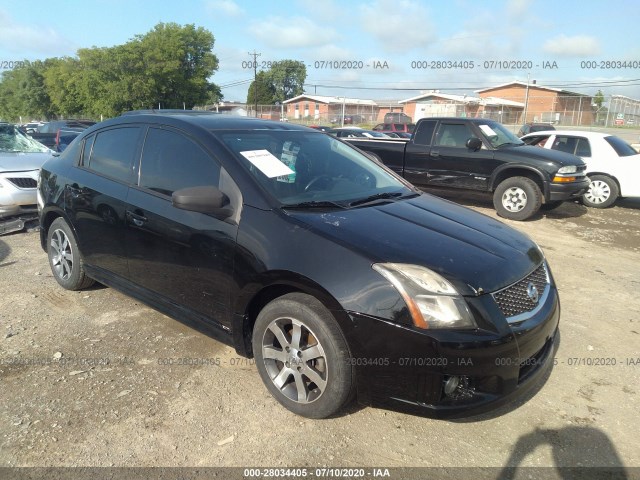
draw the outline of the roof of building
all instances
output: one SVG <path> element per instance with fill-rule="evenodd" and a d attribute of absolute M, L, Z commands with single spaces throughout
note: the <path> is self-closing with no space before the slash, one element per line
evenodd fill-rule
<path fill-rule="evenodd" d="M 293 103 L 297 102 L 304 99 L 308 99 L 318 103 L 333 104 L 339 104 L 362 105 L 377 106 L 376 102 L 372 100 L 367 100 L 351 98 L 328 96 L 302 94 L 295 97 L 287 100 L 283 102 L 284 104 Z"/>
<path fill-rule="evenodd" d="M 482 93 L 497 89 L 506 87 L 515 86 L 527 87 L 527 84 L 529 89 L 537 89 L 578 96 L 591 97 L 591 95 L 588 95 L 557 88 L 543 86 L 536 83 L 527 83 L 519 81 L 514 81 L 502 84 L 477 90 L 475 90 L 475 93 Z"/>
<path fill-rule="evenodd" d="M 448 94 L 432 91 L 433 92 L 424 93 L 417 96 L 406 99 L 399 102 L 400 103 L 407 103 L 421 100 L 429 98 L 439 98 L 464 103 L 479 103 L 481 99 L 477 97 L 474 97 L 466 95 L 462 95 Z"/>

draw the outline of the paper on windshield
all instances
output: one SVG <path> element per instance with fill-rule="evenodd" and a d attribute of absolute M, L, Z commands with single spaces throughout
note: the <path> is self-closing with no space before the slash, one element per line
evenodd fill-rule
<path fill-rule="evenodd" d="M 492 136 L 496 136 L 498 135 L 492 128 L 487 125 L 482 124 L 478 126 L 486 135 L 490 137 Z"/>
<path fill-rule="evenodd" d="M 257 168 L 269 178 L 272 178 L 284 175 L 290 175 L 296 173 L 267 150 L 255 150 L 251 151 L 239 152 Z"/>

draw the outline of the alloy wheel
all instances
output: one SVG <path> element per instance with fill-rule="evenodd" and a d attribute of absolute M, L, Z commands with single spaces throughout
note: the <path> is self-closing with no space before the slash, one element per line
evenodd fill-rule
<path fill-rule="evenodd" d="M 291 400 L 300 404 L 308 404 L 320 398 L 327 386 L 328 375 L 327 360 L 324 349 L 311 329 L 300 321 L 292 318 L 277 318 L 270 323 L 264 333 L 262 341 L 262 356 L 266 370 L 275 387 L 285 396 Z"/>
<path fill-rule="evenodd" d="M 68 280 L 73 271 L 74 257 L 69 239 L 63 230 L 58 229 L 53 232 L 50 244 L 50 248 L 52 251 L 52 268 L 57 277 L 63 280 Z"/>

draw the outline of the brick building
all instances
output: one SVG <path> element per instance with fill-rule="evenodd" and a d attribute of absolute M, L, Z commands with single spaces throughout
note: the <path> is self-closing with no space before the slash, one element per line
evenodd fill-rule
<path fill-rule="evenodd" d="M 376 122 L 379 109 L 375 101 L 351 98 L 302 94 L 283 102 L 285 116 L 290 119 L 297 120 L 304 120 L 321 121 L 339 123 L 344 110 L 345 116 L 358 115 L 362 118 L 361 122 Z"/>
<path fill-rule="evenodd" d="M 561 89 L 542 86 L 534 82 L 529 84 L 517 81 L 474 91 L 483 99 L 498 98 L 525 104 L 526 118 L 519 119 L 519 123 L 532 122 L 541 122 L 565 125 L 591 125 L 594 121 L 594 112 L 592 96 L 582 94 Z"/>

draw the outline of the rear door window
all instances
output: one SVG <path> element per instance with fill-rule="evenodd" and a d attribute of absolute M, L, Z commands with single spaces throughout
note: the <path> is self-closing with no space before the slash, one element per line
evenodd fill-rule
<path fill-rule="evenodd" d="M 608 136 L 603 139 L 608 142 L 618 155 L 622 157 L 627 156 L 637 155 L 639 153 L 623 140 L 621 138 L 613 136 Z"/>
<path fill-rule="evenodd" d="M 98 133 L 93 144 L 89 161 L 88 168 L 96 172 L 123 182 L 130 182 L 132 175 L 132 169 L 133 161 L 138 150 L 138 140 L 141 129 L 140 127 L 122 127 L 106 130 Z"/>

